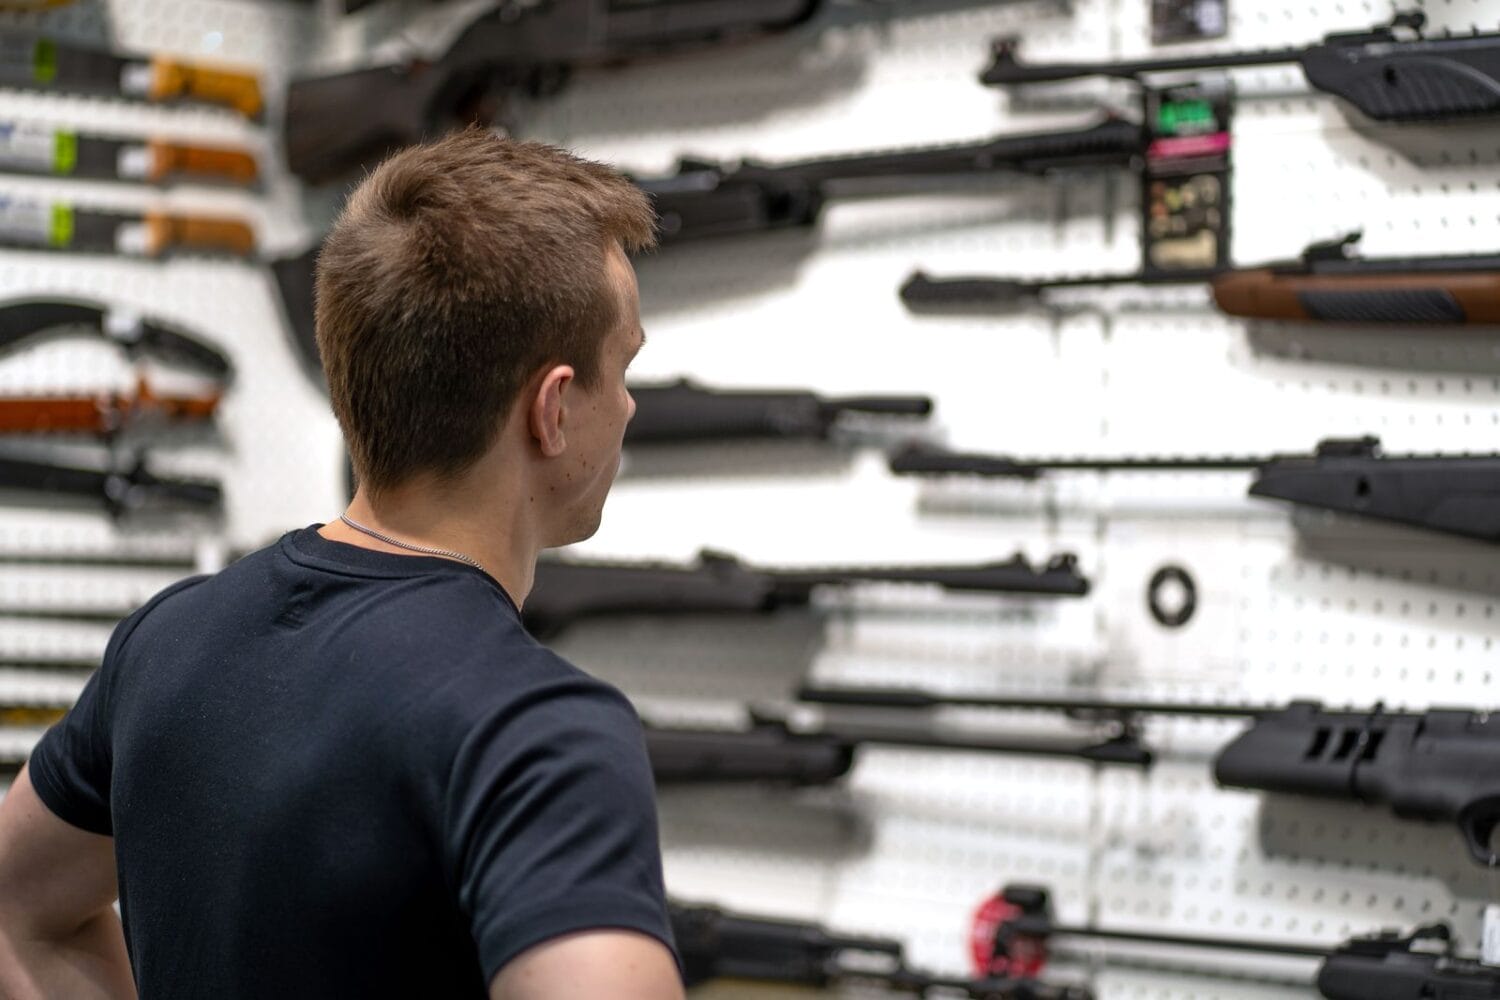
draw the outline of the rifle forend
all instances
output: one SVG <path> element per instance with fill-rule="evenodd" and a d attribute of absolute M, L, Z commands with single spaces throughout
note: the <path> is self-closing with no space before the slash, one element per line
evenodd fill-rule
<path fill-rule="evenodd" d="M 932 410 L 932 400 L 924 396 L 824 398 L 808 391 L 713 390 L 685 379 L 658 385 L 631 385 L 628 389 L 637 402 L 637 412 L 625 429 L 626 444 L 732 440 L 755 438 L 826 438 L 843 412 L 854 412 L 905 417 L 926 417 Z"/>

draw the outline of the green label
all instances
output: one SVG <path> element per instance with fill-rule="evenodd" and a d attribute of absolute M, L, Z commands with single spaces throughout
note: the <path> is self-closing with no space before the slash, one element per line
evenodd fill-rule
<path fill-rule="evenodd" d="M 56 248 L 67 248 L 71 243 L 74 236 L 74 214 L 71 205 L 58 203 L 51 205 L 49 241 L 50 245 Z"/>
<path fill-rule="evenodd" d="M 53 163 L 53 173 L 60 175 L 70 175 L 76 170 L 78 151 L 78 139 L 75 133 L 59 130 L 55 135 Z"/>
<path fill-rule="evenodd" d="M 41 39 L 36 42 L 33 55 L 33 73 L 36 83 L 47 84 L 53 82 L 57 75 L 57 51 L 56 46 L 51 40 Z"/>
<path fill-rule="evenodd" d="M 1163 103 L 1158 110 L 1158 131 L 1167 134 L 1174 134 L 1187 125 L 1197 126 L 1210 125 L 1214 122 L 1214 109 L 1210 102 L 1202 100 L 1187 100 Z"/>

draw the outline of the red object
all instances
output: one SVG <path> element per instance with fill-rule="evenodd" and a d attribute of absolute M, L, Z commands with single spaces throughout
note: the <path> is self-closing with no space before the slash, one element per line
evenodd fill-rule
<path fill-rule="evenodd" d="M 969 939 L 971 958 L 976 975 L 1025 979 L 1038 977 L 1047 963 L 1046 938 L 1036 935 L 1007 932 L 1004 926 L 1024 914 L 1021 908 L 1006 901 L 1000 892 L 983 901 L 973 915 Z"/>

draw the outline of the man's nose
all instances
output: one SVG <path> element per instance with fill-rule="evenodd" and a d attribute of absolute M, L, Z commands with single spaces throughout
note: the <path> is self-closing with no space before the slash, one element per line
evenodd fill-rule
<path fill-rule="evenodd" d="M 628 405 L 626 422 L 628 423 L 634 417 L 637 408 L 635 399 L 628 389 L 626 390 Z"/>

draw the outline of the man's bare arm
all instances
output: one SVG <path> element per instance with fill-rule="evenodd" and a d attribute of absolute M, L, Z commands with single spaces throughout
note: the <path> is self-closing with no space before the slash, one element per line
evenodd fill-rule
<path fill-rule="evenodd" d="M 39 799 L 24 767 L 0 802 L 0 995 L 9 1000 L 48 1000 L 59 997 L 93 1000 L 136 997 L 120 921 L 112 906 L 118 891 L 113 839 L 77 829 L 55 816 Z"/>
<path fill-rule="evenodd" d="M 490 983 L 490 1000 L 676 1000 L 682 1000 L 684 992 L 676 964 L 665 945 L 646 935 L 626 930 L 599 930 L 566 935 L 531 948 L 503 967 Z"/>

